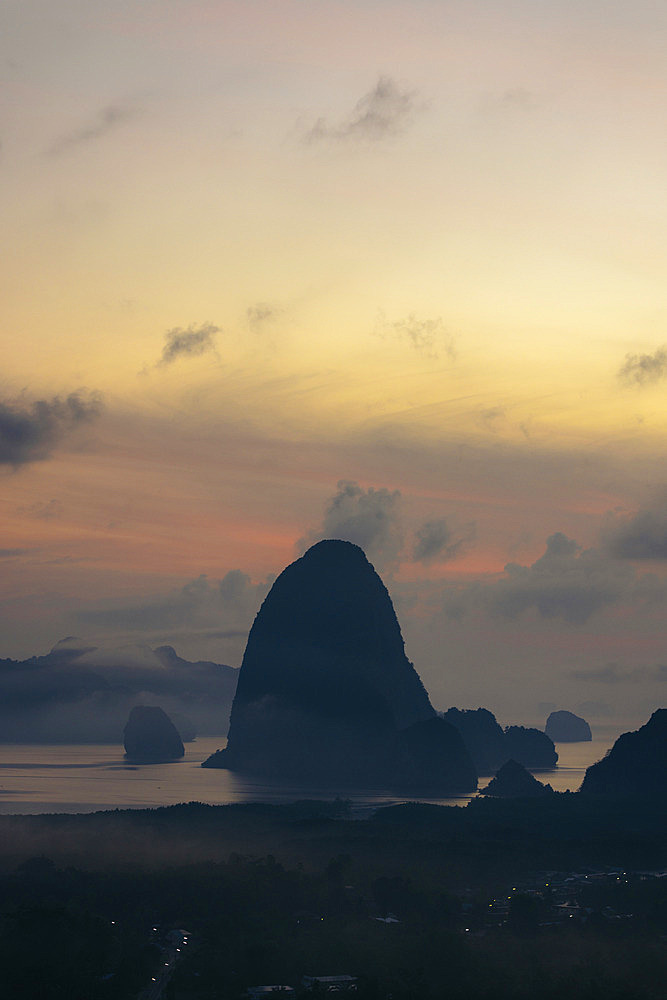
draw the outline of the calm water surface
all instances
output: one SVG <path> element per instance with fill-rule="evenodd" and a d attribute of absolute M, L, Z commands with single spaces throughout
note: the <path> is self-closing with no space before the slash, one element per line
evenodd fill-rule
<path fill-rule="evenodd" d="M 223 770 L 202 769 L 200 763 L 226 742 L 219 737 L 202 737 L 187 745 L 184 759 L 175 763 L 133 765 L 124 760 L 122 746 L 113 744 L 71 745 L 0 744 L 0 814 L 81 813 L 106 809 L 155 807 L 191 801 L 220 804 L 254 801 L 284 802 L 307 798 L 332 799 L 338 796 L 351 799 L 358 814 L 379 805 L 404 801 L 391 792 L 375 788 L 350 790 L 343 787 L 270 786 Z M 578 789 L 588 765 L 603 757 L 621 730 L 607 728 L 596 733 L 592 743 L 558 744 L 559 766 L 554 770 L 536 773 L 537 777 L 559 791 Z M 452 805 L 465 805 L 473 796 L 467 795 L 447 798 L 422 798 L 423 801 Z M 480 788 L 487 784 L 487 777 L 480 777 Z"/>

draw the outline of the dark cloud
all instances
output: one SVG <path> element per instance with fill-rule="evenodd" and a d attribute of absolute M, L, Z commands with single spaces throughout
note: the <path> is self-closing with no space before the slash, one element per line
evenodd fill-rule
<path fill-rule="evenodd" d="M 417 109 L 416 95 L 414 91 L 402 90 L 391 77 L 381 76 L 373 89 L 358 101 L 353 110 L 346 118 L 336 124 L 331 124 L 324 118 L 320 118 L 304 137 L 306 142 L 314 142 L 324 140 L 351 140 L 358 139 L 376 141 L 401 133 L 408 127 Z"/>
<path fill-rule="evenodd" d="M 454 559 L 464 550 L 474 537 L 475 531 L 475 526 L 473 522 L 466 526 L 463 534 L 456 536 L 450 527 L 446 519 L 442 518 L 426 522 L 416 530 L 413 551 L 413 559 L 418 562 L 427 563 L 435 561 L 446 561 Z"/>
<path fill-rule="evenodd" d="M 20 548 L 6 548 L 4 549 L 0 549 L 0 559 L 4 559 L 13 558 L 20 556 L 29 552 L 29 550 Z"/>
<path fill-rule="evenodd" d="M 667 501 L 660 510 L 645 509 L 641 510 L 633 517 L 625 520 L 617 520 L 612 528 L 608 530 L 606 539 L 610 552 L 618 558 L 644 560 L 667 560 Z"/>
<path fill-rule="evenodd" d="M 453 360 L 456 354 L 452 337 L 447 331 L 440 316 L 434 319 L 420 319 L 412 313 L 406 318 L 393 322 L 388 322 L 381 310 L 376 323 L 375 334 L 383 338 L 391 337 L 403 341 L 420 354 L 426 357 L 437 358 L 443 353 Z"/>
<path fill-rule="evenodd" d="M 111 105 L 99 111 L 95 117 L 78 129 L 60 136 L 48 149 L 47 153 L 52 156 L 57 156 L 75 147 L 87 144 L 101 138 L 125 122 L 137 116 L 137 109 L 129 106 Z"/>
<path fill-rule="evenodd" d="M 625 361 L 619 370 L 618 377 L 623 383 L 629 386 L 643 386 L 660 381 L 667 373 L 667 347 L 658 347 L 653 354 L 627 354 Z"/>
<path fill-rule="evenodd" d="M 355 482 L 342 480 L 337 485 L 337 492 L 328 503 L 321 526 L 311 532 L 298 543 L 301 551 L 318 541 L 327 538 L 340 539 L 352 542 L 363 548 L 368 558 L 379 566 L 386 566 L 397 559 L 403 546 L 403 536 L 400 514 L 401 495 L 399 491 L 391 491 L 386 488 L 365 490 Z"/>
<path fill-rule="evenodd" d="M 0 403 L 0 465 L 8 465 L 17 468 L 28 463 L 48 458 L 61 439 L 79 425 L 90 422 L 100 415 L 102 408 L 101 397 L 95 393 L 75 392 L 63 399 L 56 397 L 50 400 L 39 400 L 29 405 L 21 404 Z"/>
<path fill-rule="evenodd" d="M 577 670 L 571 671 L 569 675 L 574 680 L 607 684 L 646 682 L 667 682 L 667 665 L 646 666 L 627 669 L 623 669 L 617 664 L 612 663 L 601 668 Z"/>
<path fill-rule="evenodd" d="M 179 327 L 168 330 L 165 336 L 165 343 L 158 366 L 169 365 L 181 358 L 199 356 L 207 352 L 215 350 L 215 337 L 219 331 L 218 327 L 208 322 L 198 327 L 192 325 L 185 329 Z"/>

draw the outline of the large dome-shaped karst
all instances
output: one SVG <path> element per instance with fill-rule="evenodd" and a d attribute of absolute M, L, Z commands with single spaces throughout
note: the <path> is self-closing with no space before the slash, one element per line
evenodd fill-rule
<path fill-rule="evenodd" d="M 280 574 L 262 605 L 249 635 L 232 710 L 227 748 L 212 757 L 204 765 L 252 771 L 279 777 L 326 778 L 351 782 L 389 780 L 393 772 L 397 732 L 435 715 L 427 694 L 412 664 L 406 657 L 401 632 L 388 591 L 361 548 L 345 540 L 320 541 Z"/>

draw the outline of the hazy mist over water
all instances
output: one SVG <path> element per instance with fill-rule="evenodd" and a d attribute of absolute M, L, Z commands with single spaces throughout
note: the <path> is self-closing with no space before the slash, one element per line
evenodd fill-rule
<path fill-rule="evenodd" d="M 303 799 L 332 799 L 338 796 L 352 800 L 356 811 L 401 801 L 400 796 L 382 789 L 347 789 L 343 787 L 271 785 L 229 771 L 200 768 L 201 762 L 227 742 L 219 737 L 204 737 L 186 745 L 186 754 L 181 762 L 137 765 L 124 760 L 122 748 L 116 744 L 64 744 L 58 745 L 6 744 L 0 747 L 0 814 L 85 813 L 108 809 L 142 808 L 165 806 L 191 801 L 213 804 L 225 804 L 258 801 L 279 803 Z M 577 790 L 589 765 L 602 758 L 621 731 L 614 727 L 599 727 L 590 743 L 558 743 L 559 765 L 555 770 L 534 773 L 558 791 Z M 445 805 L 465 805 L 473 795 L 442 798 L 409 797 Z M 480 776 L 480 788 L 487 784 L 487 776 Z"/>

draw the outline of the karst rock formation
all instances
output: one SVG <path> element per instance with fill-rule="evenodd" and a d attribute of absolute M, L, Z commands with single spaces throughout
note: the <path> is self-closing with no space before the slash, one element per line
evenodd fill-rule
<path fill-rule="evenodd" d="M 249 635 L 231 715 L 227 748 L 205 761 L 204 766 L 259 773 L 272 778 L 339 782 L 351 786 L 372 783 L 407 786 L 426 785 L 460 791 L 476 788 L 476 772 L 458 732 L 437 717 L 422 683 L 406 655 L 400 629 L 388 591 L 361 549 L 348 541 L 326 540 L 316 544 L 280 574 L 261 607 Z"/>
<path fill-rule="evenodd" d="M 586 720 L 569 711 L 561 710 L 552 712 L 546 720 L 545 733 L 555 742 L 592 742 L 592 734 L 590 726 Z"/>
<path fill-rule="evenodd" d="M 554 794 L 551 785 L 542 783 L 529 773 L 523 765 L 511 759 L 504 763 L 490 783 L 482 790 L 482 794 L 489 796 L 512 798 L 541 797 Z"/>
<path fill-rule="evenodd" d="M 659 796 L 667 794 L 667 709 L 662 708 L 655 711 L 646 724 L 636 731 L 621 734 L 604 758 L 587 769 L 581 788 L 581 793 L 626 796 L 646 795 Z"/>
<path fill-rule="evenodd" d="M 124 745 L 127 758 L 133 762 L 144 763 L 175 760 L 184 756 L 185 750 L 180 735 L 169 717 L 160 707 L 148 706 L 135 706 L 131 711 L 128 721 L 124 729 Z"/>

